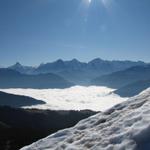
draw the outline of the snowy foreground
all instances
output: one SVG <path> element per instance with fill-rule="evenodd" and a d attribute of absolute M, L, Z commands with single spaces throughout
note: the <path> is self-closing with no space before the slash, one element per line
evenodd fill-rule
<path fill-rule="evenodd" d="M 91 117 L 81 121 L 75 126 L 71 128 L 60 131 L 33 144 L 29 146 L 23 148 L 20 150 L 64 150 L 62 149 L 71 150 L 85 150 L 89 149 L 96 150 L 149 150 L 150 148 L 150 88 L 139 95 L 134 97 L 123 103 L 119 104 L 108 110 L 104 112 Z"/>
<path fill-rule="evenodd" d="M 36 99 L 42 100 L 46 102 L 46 104 L 42 105 L 37 105 L 26 107 L 29 108 L 47 109 L 56 110 L 80 110 L 89 109 L 95 111 L 103 111 L 113 106 L 126 100 L 128 98 L 122 98 L 116 94 L 112 93 L 113 89 L 105 87 L 91 86 L 87 87 L 83 86 L 74 86 L 74 87 L 63 89 L 0 89 L 0 91 L 2 91 L 10 93 L 19 95 L 23 95 L 32 97 Z"/>

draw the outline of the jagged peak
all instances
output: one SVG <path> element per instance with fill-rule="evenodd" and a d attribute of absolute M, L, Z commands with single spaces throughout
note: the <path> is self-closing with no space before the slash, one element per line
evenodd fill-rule
<path fill-rule="evenodd" d="M 104 60 L 100 58 L 96 58 L 92 60 L 88 63 L 92 63 L 103 62 Z"/>
<path fill-rule="evenodd" d="M 58 63 L 63 63 L 65 62 L 61 59 L 59 59 L 54 62 Z"/>
<path fill-rule="evenodd" d="M 10 68 L 15 68 L 13 67 L 18 68 L 23 67 L 20 62 L 16 62 L 15 64 L 9 67 Z"/>
<path fill-rule="evenodd" d="M 80 61 L 75 58 L 73 58 L 70 62 L 76 63 L 80 63 Z"/>
<path fill-rule="evenodd" d="M 16 62 L 15 65 L 16 66 L 22 66 L 20 62 Z"/>

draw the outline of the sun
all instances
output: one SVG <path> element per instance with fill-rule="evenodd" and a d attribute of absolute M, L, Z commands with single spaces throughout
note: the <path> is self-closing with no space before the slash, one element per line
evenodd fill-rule
<path fill-rule="evenodd" d="M 88 1 L 90 4 L 92 0 L 88 0 Z"/>

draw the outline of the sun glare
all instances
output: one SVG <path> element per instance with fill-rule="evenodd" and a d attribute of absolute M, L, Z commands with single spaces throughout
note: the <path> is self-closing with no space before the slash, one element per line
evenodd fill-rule
<path fill-rule="evenodd" d="M 99 0 L 101 3 L 108 10 L 110 9 L 110 5 L 111 5 L 113 0 Z M 92 0 L 87 0 L 88 6 L 91 5 L 92 2 Z M 94 1 L 94 0 L 93 0 Z"/>
<path fill-rule="evenodd" d="M 91 0 L 88 0 L 89 3 L 91 3 Z"/>
<path fill-rule="evenodd" d="M 108 6 L 111 1 L 112 0 L 100 0 L 103 5 L 107 8 Z M 89 6 L 91 4 L 92 0 L 86 0 L 86 1 L 88 4 Z"/>

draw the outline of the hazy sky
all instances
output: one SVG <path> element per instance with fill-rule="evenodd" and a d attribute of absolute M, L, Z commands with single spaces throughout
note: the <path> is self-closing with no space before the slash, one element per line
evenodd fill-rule
<path fill-rule="evenodd" d="M 122 59 L 150 61 L 150 0 L 90 0 L 66 0 L 0 0 L 0 65 L 8 65 L 19 61 L 24 64 L 29 65 L 34 65 L 43 62 L 49 62 L 61 58 L 67 60 L 74 58 L 76 58 L 82 61 L 87 61 L 97 57 L 105 59 Z"/>

